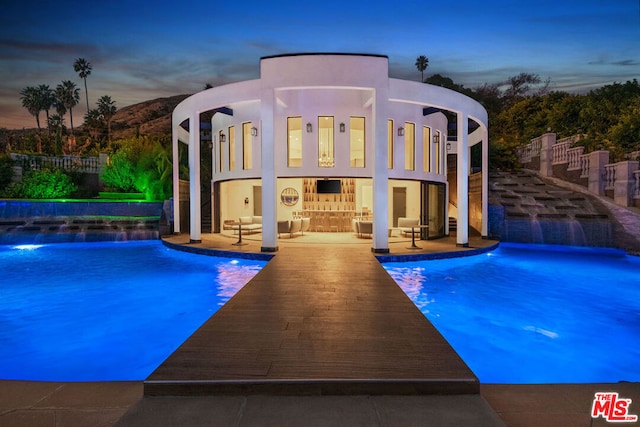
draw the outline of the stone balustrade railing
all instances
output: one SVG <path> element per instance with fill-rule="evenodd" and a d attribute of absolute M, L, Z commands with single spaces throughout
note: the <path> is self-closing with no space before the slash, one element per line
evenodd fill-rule
<path fill-rule="evenodd" d="M 92 173 L 97 174 L 101 173 L 106 161 L 106 156 L 94 157 L 67 156 L 55 157 L 50 157 L 38 155 L 30 155 L 11 153 L 10 156 L 18 166 L 28 167 L 33 170 L 47 168 L 62 169 L 66 171 L 74 171 L 84 173 Z"/>
<path fill-rule="evenodd" d="M 553 164 L 557 164 L 568 163 L 568 151 L 572 143 L 571 139 L 566 141 L 558 142 L 552 146 L 553 151 Z"/>
<path fill-rule="evenodd" d="M 541 176 L 553 176 L 583 185 L 595 194 L 613 198 L 614 202 L 623 206 L 635 206 L 640 207 L 640 172 L 638 165 L 640 158 L 640 151 L 632 152 L 625 156 L 628 160 L 613 164 L 609 163 L 609 152 L 601 150 L 585 154 L 583 146 L 571 147 L 575 142 L 581 139 L 583 135 L 578 135 L 557 140 L 554 133 L 546 133 L 517 150 L 520 160 L 525 166 L 529 164 L 534 168 L 539 168 Z"/>
<path fill-rule="evenodd" d="M 615 186 L 616 176 L 616 164 L 609 164 L 604 166 L 604 176 L 603 174 L 604 182 L 604 186 L 605 190 L 613 190 Z"/>
<path fill-rule="evenodd" d="M 580 146 L 581 147 L 569 148 L 566 151 L 568 165 L 567 170 L 582 170 L 582 159 L 583 155 L 584 147 Z"/>

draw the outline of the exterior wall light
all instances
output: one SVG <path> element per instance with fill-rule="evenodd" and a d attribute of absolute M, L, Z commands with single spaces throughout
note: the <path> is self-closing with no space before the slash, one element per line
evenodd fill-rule
<path fill-rule="evenodd" d="M 225 134 L 224 133 L 220 133 L 219 138 L 220 138 L 220 142 L 224 143 L 226 139 L 225 136 Z"/>
<path fill-rule="evenodd" d="M 434 135 L 433 139 L 433 143 L 435 144 L 439 144 L 440 140 L 440 133 L 438 132 L 437 131 Z"/>
<path fill-rule="evenodd" d="M 249 198 L 247 197 L 245 197 L 244 202 L 244 203 L 246 207 L 249 203 Z"/>
<path fill-rule="evenodd" d="M 258 131 L 256 127 L 255 126 L 251 128 L 251 135 L 255 137 L 256 136 L 258 135 Z"/>
<path fill-rule="evenodd" d="M 451 143 L 449 142 L 447 142 L 446 146 L 446 150 L 449 151 L 451 150 Z"/>
<path fill-rule="evenodd" d="M 404 129 L 403 127 L 399 127 L 398 130 L 398 136 L 404 136 Z"/>
<path fill-rule="evenodd" d="M 339 131 L 342 133 L 346 132 L 345 131 L 345 125 L 344 123 L 340 123 L 339 127 Z"/>
<path fill-rule="evenodd" d="M 313 132 L 312 131 L 312 125 L 311 123 L 307 123 L 306 126 L 306 131 L 309 133 Z"/>

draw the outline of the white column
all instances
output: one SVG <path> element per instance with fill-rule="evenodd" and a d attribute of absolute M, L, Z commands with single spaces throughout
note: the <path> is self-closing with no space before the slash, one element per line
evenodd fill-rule
<path fill-rule="evenodd" d="M 189 129 L 189 164 L 190 208 L 190 242 L 197 243 L 201 242 L 201 202 L 200 179 L 200 139 L 199 135 L 200 125 L 199 112 L 193 112 L 190 118 Z"/>
<path fill-rule="evenodd" d="M 482 238 L 488 238 L 488 227 L 489 219 L 488 206 L 489 192 L 488 190 L 489 186 L 488 182 L 489 172 L 488 158 L 489 160 L 488 139 L 488 130 L 482 125 L 483 130 L 482 139 L 482 203 L 482 227 L 481 234 Z"/>
<path fill-rule="evenodd" d="M 457 209 L 458 210 L 456 244 L 460 246 L 468 247 L 469 213 L 468 184 L 469 178 L 469 157 L 468 134 L 468 116 L 458 111 L 457 116 L 457 192 L 458 204 Z"/>
<path fill-rule="evenodd" d="M 388 169 L 387 122 L 388 118 L 387 114 L 388 92 L 387 87 L 375 89 L 375 101 L 372 107 L 372 115 L 373 139 L 372 141 L 374 166 L 372 183 L 373 187 L 373 220 L 372 251 L 375 253 L 389 253 L 388 234 L 388 203 Z"/>
<path fill-rule="evenodd" d="M 266 252 L 274 252 L 278 250 L 277 239 L 276 214 L 277 216 L 277 181 L 275 171 L 275 129 L 274 118 L 276 114 L 274 110 L 276 106 L 274 90 L 270 88 L 262 89 L 260 113 L 261 119 L 259 137 L 261 141 L 262 197 L 262 244 L 261 251 Z"/>
<path fill-rule="evenodd" d="M 172 168 L 173 184 L 173 212 L 174 224 L 173 233 L 180 233 L 180 211 L 179 204 L 180 200 L 179 193 L 179 189 L 180 185 L 179 180 L 179 146 L 180 142 L 177 135 L 177 129 L 173 129 L 172 146 L 172 154 L 173 164 Z"/>

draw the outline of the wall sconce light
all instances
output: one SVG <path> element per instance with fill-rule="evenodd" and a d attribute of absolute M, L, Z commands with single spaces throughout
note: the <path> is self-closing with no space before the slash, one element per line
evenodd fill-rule
<path fill-rule="evenodd" d="M 251 135 L 255 137 L 256 136 L 258 135 L 258 131 L 256 127 L 252 127 L 251 130 Z"/>
<path fill-rule="evenodd" d="M 306 126 L 306 131 L 309 133 L 313 132 L 312 131 L 312 125 L 311 123 L 307 123 Z"/>
<path fill-rule="evenodd" d="M 249 203 L 249 198 L 247 197 L 245 197 L 244 202 L 244 203 L 246 207 Z"/>
<path fill-rule="evenodd" d="M 451 143 L 449 142 L 447 142 L 446 146 L 446 150 L 449 151 L 451 150 Z"/>
<path fill-rule="evenodd" d="M 226 138 L 225 139 L 225 135 L 224 133 L 220 133 L 219 136 L 220 142 L 223 143 L 224 143 Z"/>
<path fill-rule="evenodd" d="M 398 136 L 404 136 L 404 129 L 403 127 L 399 127 L 398 130 Z"/>
<path fill-rule="evenodd" d="M 345 132 L 345 125 L 344 123 L 340 123 L 339 128 L 340 132 L 343 133 Z"/>
<path fill-rule="evenodd" d="M 434 144 L 439 144 L 440 140 L 440 136 L 439 132 L 438 132 L 434 134 L 433 141 Z"/>

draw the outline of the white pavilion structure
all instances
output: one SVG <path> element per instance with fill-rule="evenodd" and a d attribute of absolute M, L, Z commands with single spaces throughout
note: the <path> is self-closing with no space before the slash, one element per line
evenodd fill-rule
<path fill-rule="evenodd" d="M 470 233 L 488 235 L 488 133 L 487 112 L 478 102 L 460 93 L 437 86 L 388 77 L 388 57 L 380 55 L 360 54 L 318 53 L 269 56 L 260 59 L 260 78 L 208 89 L 188 97 L 174 109 L 172 123 L 174 170 L 174 233 L 189 231 L 191 242 L 200 242 L 202 235 L 201 205 L 205 201 L 201 192 L 201 156 L 211 156 L 211 217 L 213 233 L 223 232 L 227 223 L 248 217 L 259 218 L 262 252 L 278 251 L 278 223 L 301 217 L 311 218 L 310 232 L 350 232 L 349 223 L 371 221 L 371 250 L 376 253 L 389 253 L 389 238 L 402 218 L 418 218 L 423 238 L 432 239 L 449 235 L 450 221 L 456 220 L 456 244 L 467 247 Z M 187 145 L 189 171 L 188 182 L 180 180 L 180 144 Z M 201 145 L 201 128 L 211 126 L 211 143 Z M 210 123 L 201 123 L 201 115 L 208 112 Z M 471 165 L 473 151 L 476 164 Z"/>

